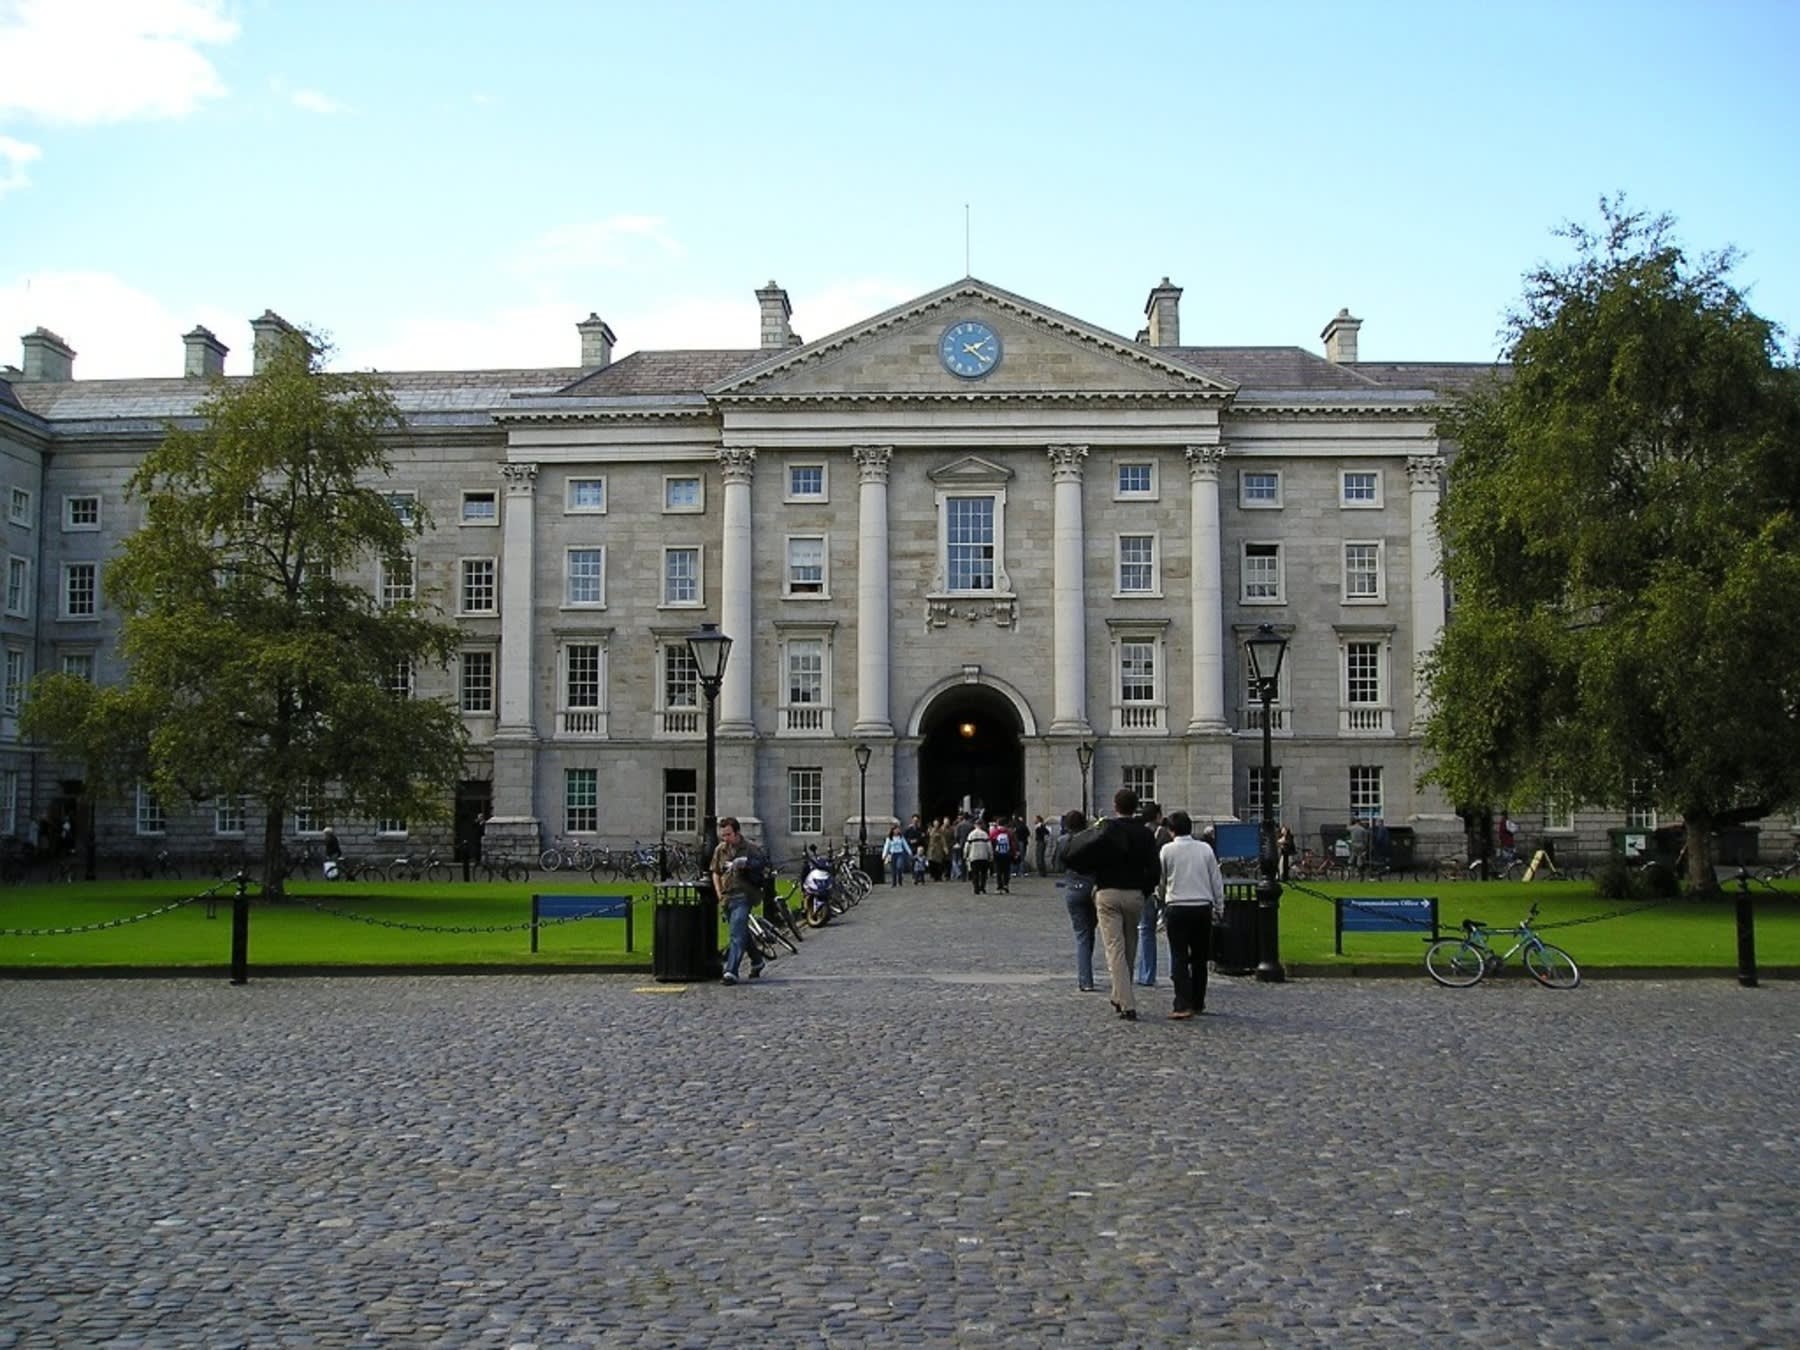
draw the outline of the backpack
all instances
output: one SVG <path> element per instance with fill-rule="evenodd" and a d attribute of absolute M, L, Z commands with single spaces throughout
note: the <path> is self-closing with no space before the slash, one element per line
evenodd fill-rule
<path fill-rule="evenodd" d="M 768 871 L 768 855 L 760 849 L 753 849 L 747 856 L 744 866 L 741 870 L 743 890 L 757 896 L 763 893 L 769 880 Z"/>
<path fill-rule="evenodd" d="M 992 842 L 996 856 L 1009 858 L 1011 850 L 1011 831 L 1002 827 L 995 831 Z"/>

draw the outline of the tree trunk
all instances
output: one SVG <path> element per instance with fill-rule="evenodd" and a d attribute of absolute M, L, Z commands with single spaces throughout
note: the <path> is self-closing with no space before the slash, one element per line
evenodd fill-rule
<path fill-rule="evenodd" d="M 265 896 L 278 897 L 284 893 L 285 865 L 285 852 L 282 827 L 285 815 L 285 800 L 273 799 L 266 802 L 262 871 Z"/>
<path fill-rule="evenodd" d="M 1712 861 L 1715 833 L 1713 816 L 1701 813 L 1684 813 L 1686 862 L 1685 875 L 1690 894 L 1708 894 L 1718 891 L 1718 883 Z"/>

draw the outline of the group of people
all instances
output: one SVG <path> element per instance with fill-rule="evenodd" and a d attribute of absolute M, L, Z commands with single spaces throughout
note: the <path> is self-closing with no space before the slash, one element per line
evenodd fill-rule
<path fill-rule="evenodd" d="M 917 885 L 928 881 L 967 880 L 976 894 L 986 894 L 990 880 L 997 892 L 1008 893 L 1012 876 L 1047 872 L 1051 864 L 1055 832 L 1041 814 L 1028 826 L 1022 816 L 964 812 L 954 817 L 942 816 L 925 825 L 916 813 L 906 826 L 892 825 L 880 851 L 890 886 L 900 886 L 910 876 Z"/>

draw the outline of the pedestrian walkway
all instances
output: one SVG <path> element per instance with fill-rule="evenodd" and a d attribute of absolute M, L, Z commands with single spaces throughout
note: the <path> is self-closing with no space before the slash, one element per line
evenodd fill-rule
<path fill-rule="evenodd" d="M 954 884 L 882 889 L 750 984 L 671 986 L 620 975 L 10 982 L 0 993 L 0 1345 L 698 1346 L 1364 1344 L 1667 1341 L 1685 1346 L 1800 1342 L 1793 1137 L 1800 986 L 1604 981 L 1559 995 L 1518 980 L 1461 992 L 1407 980 L 1217 981 L 1204 1019 L 1165 1022 L 1168 985 L 1144 993 L 1145 1021 L 1116 1021 L 1103 995 L 1075 992 L 1066 912 L 1047 879 L 981 898 Z"/>

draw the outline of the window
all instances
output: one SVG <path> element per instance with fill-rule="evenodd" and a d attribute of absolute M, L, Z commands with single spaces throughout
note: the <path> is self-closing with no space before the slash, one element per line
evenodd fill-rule
<path fill-rule="evenodd" d="M 5 605 L 5 614 L 24 617 L 29 611 L 30 587 L 29 582 L 30 570 L 29 559 L 10 555 L 8 559 Z"/>
<path fill-rule="evenodd" d="M 1243 713 L 1239 725 L 1241 730 L 1260 732 L 1262 727 L 1263 707 L 1252 669 L 1248 645 L 1240 645 L 1241 688 L 1243 693 Z M 1280 734 L 1289 731 L 1290 678 L 1293 667 L 1293 652 L 1290 650 L 1277 675 L 1275 694 L 1269 708 L 1270 727 L 1273 733 Z M 1243 630 L 1241 636 L 1246 638 L 1251 635 L 1250 630 Z"/>
<path fill-rule="evenodd" d="M 1391 731 L 1391 710 L 1388 704 L 1386 671 L 1387 642 L 1374 640 L 1350 639 L 1342 643 L 1343 680 L 1340 731 L 1345 734 L 1382 734 Z"/>
<path fill-rule="evenodd" d="M 322 832 L 322 823 L 319 818 L 315 807 L 310 789 L 302 788 L 294 792 L 293 815 L 293 832 L 300 835 L 315 834 Z"/>
<path fill-rule="evenodd" d="M 1245 509 L 1278 509 L 1283 505 L 1281 475 L 1279 471 L 1265 470 L 1245 470 L 1240 475 L 1240 506 Z"/>
<path fill-rule="evenodd" d="M 8 648 L 5 653 L 4 688 L 0 692 L 0 698 L 5 712 L 16 713 L 19 708 L 26 679 L 26 653 L 20 649 Z"/>
<path fill-rule="evenodd" d="M 658 685 L 658 715 L 661 733 L 665 735 L 696 735 L 702 730 L 701 694 L 697 667 L 684 638 L 666 641 L 660 647 L 661 670 Z"/>
<path fill-rule="evenodd" d="M 1341 475 L 1340 504 L 1345 509 L 1360 508 L 1364 509 L 1377 508 L 1382 505 L 1381 476 L 1377 470 L 1344 470 Z"/>
<path fill-rule="evenodd" d="M 823 769 L 816 767 L 795 767 L 788 770 L 789 832 L 793 834 L 823 834 Z"/>
<path fill-rule="evenodd" d="M 1377 603 L 1385 600 L 1383 545 L 1378 541 L 1346 542 L 1343 547 L 1343 598 L 1346 603 Z"/>
<path fill-rule="evenodd" d="M 1140 803 L 1159 800 L 1157 792 L 1157 771 L 1154 765 L 1127 765 L 1122 768 L 1122 786 L 1132 789 L 1136 794 Z"/>
<path fill-rule="evenodd" d="M 494 489 L 482 490 L 465 490 L 462 495 L 461 520 L 462 525 L 496 525 L 498 521 L 498 494 Z"/>
<path fill-rule="evenodd" d="M 399 660 L 390 668 L 385 681 L 386 692 L 398 699 L 407 699 L 413 696 L 415 684 L 415 672 L 413 663 L 409 660 Z"/>
<path fill-rule="evenodd" d="M 65 531 L 73 532 L 98 530 L 101 525 L 101 498 L 97 495 L 70 495 L 63 498 L 63 527 Z"/>
<path fill-rule="evenodd" d="M 696 546 L 666 547 L 663 551 L 663 606 L 699 606 L 702 602 L 700 549 Z"/>
<path fill-rule="evenodd" d="M 417 515 L 417 494 L 409 489 L 385 493 L 387 502 L 401 523 L 408 526 L 414 525 Z"/>
<path fill-rule="evenodd" d="M 1562 833 L 1573 833 L 1575 829 L 1575 815 L 1573 803 L 1552 801 L 1543 805 L 1544 827 L 1547 832 Z"/>
<path fill-rule="evenodd" d="M 1117 632 L 1114 636 L 1114 686 L 1113 729 L 1119 733 L 1159 732 L 1164 729 L 1166 717 L 1165 701 L 1160 678 L 1161 638 L 1155 633 Z"/>
<path fill-rule="evenodd" d="M 1154 499 L 1156 495 L 1156 483 L 1155 466 L 1153 462 L 1120 462 L 1116 467 L 1115 490 L 1115 500 Z"/>
<path fill-rule="evenodd" d="M 698 476 L 682 475 L 670 475 L 663 478 L 663 509 L 665 513 L 698 513 L 704 509 L 703 482 Z"/>
<path fill-rule="evenodd" d="M 1349 800 L 1350 816 L 1352 820 L 1365 820 L 1385 816 L 1382 787 L 1383 773 L 1381 766 L 1351 766 L 1349 770 Z"/>
<path fill-rule="evenodd" d="M 698 832 L 698 793 L 696 783 L 696 771 L 692 769 L 665 769 L 663 777 L 663 832 L 673 834 L 692 834 Z"/>
<path fill-rule="evenodd" d="M 65 564 L 63 570 L 63 616 L 73 618 L 87 618 L 96 616 L 98 606 L 97 583 L 97 565 L 89 562 Z"/>
<path fill-rule="evenodd" d="M 786 595 L 790 597 L 823 597 L 827 596 L 826 575 L 826 549 L 824 536 L 790 536 L 787 543 Z"/>
<path fill-rule="evenodd" d="M 604 607 L 604 574 L 605 552 L 603 548 L 587 546 L 567 549 L 565 566 L 566 576 L 565 604 L 570 607 Z"/>
<path fill-rule="evenodd" d="M 384 818 L 376 822 L 376 834 L 381 837 L 405 837 L 408 832 L 408 826 L 405 818 Z"/>
<path fill-rule="evenodd" d="M 411 602 L 416 598 L 415 559 L 408 554 L 386 560 L 379 564 L 377 597 L 379 606 L 384 609 Z"/>
<path fill-rule="evenodd" d="M 460 564 L 460 586 L 459 590 L 460 612 L 464 614 L 492 614 L 497 610 L 496 560 L 492 558 L 464 558 Z"/>
<path fill-rule="evenodd" d="M 790 464 L 788 468 L 786 500 L 790 502 L 823 502 L 827 500 L 827 487 L 826 466 L 821 463 Z"/>
<path fill-rule="evenodd" d="M 564 832 L 568 834 L 597 832 L 598 827 L 598 770 L 593 768 L 572 768 L 565 770 Z"/>
<path fill-rule="evenodd" d="M 602 478 L 570 478 L 567 484 L 565 504 L 565 513 L 583 513 L 604 514 L 607 508 L 606 480 Z"/>
<path fill-rule="evenodd" d="M 977 611 L 962 602 L 964 597 L 979 596 L 986 602 L 978 608 L 1005 629 L 1018 622 L 1018 599 L 1006 568 L 1005 524 L 1006 484 L 1013 475 L 1005 466 L 973 455 L 927 473 L 936 486 L 937 532 L 937 560 L 927 596 L 927 624 L 940 628 L 954 617 L 973 618 Z"/>
<path fill-rule="evenodd" d="M 784 674 L 780 702 L 780 729 L 790 734 L 823 734 L 831 731 L 831 712 L 828 696 L 828 645 L 825 636 L 789 636 L 784 639 L 782 657 Z"/>
<path fill-rule="evenodd" d="M 217 797 L 213 806 L 215 811 L 214 834 L 242 836 L 245 832 L 246 812 L 246 799 L 241 795 Z"/>
<path fill-rule="evenodd" d="M 1119 595 L 1155 596 L 1160 594 L 1160 588 L 1156 556 L 1156 536 L 1148 534 L 1118 535 L 1116 590 Z"/>
<path fill-rule="evenodd" d="M 149 785 L 139 784 L 136 789 L 136 833 L 140 835 L 160 835 L 166 832 L 166 818 L 162 805 Z"/>
<path fill-rule="evenodd" d="M 559 710 L 559 731 L 564 735 L 594 737 L 605 736 L 608 730 L 604 699 L 605 676 L 603 643 L 595 640 L 566 641 L 562 649 L 562 698 Z"/>
<path fill-rule="evenodd" d="M 1243 547 L 1241 602 L 1245 604 L 1285 604 L 1284 573 L 1281 544 L 1246 542 Z"/>
<path fill-rule="evenodd" d="M 1249 767 L 1248 774 L 1245 815 L 1251 819 L 1261 819 L 1264 805 L 1264 774 L 1261 765 Z M 1269 772 L 1268 785 L 1271 810 L 1278 819 L 1282 810 L 1281 787 L 1281 766 L 1272 766 Z"/>
<path fill-rule="evenodd" d="M 948 589 L 953 592 L 988 591 L 995 589 L 995 555 L 996 551 L 995 498 L 990 496 L 947 498 L 945 509 Z"/>
<path fill-rule="evenodd" d="M 461 653 L 460 704 L 463 713 L 479 715 L 492 714 L 494 710 L 494 652 L 486 650 L 467 650 Z"/>
<path fill-rule="evenodd" d="M 83 651 L 81 652 L 66 652 L 62 655 L 61 664 L 62 673 L 92 683 L 94 676 L 94 653 Z"/>
<path fill-rule="evenodd" d="M 32 505 L 33 499 L 31 491 L 14 486 L 10 489 L 9 508 L 9 520 L 14 524 L 29 528 L 33 525 Z"/>
<path fill-rule="evenodd" d="M 18 836 L 18 804 L 20 777 L 19 770 L 0 770 L 0 835 Z"/>
<path fill-rule="evenodd" d="M 1627 808 L 1625 814 L 1625 828 L 1629 830 L 1654 831 L 1658 826 L 1658 814 L 1653 800 L 1651 783 L 1644 779 L 1633 779 L 1629 784 Z"/>

